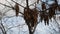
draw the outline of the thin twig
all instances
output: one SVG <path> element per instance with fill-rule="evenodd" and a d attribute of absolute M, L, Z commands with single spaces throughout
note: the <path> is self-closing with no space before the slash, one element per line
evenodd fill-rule
<path fill-rule="evenodd" d="M 25 7 L 16 2 L 12 0 L 12 2 L 16 3 L 20 6 L 24 8 L 25 8 Z"/>
<path fill-rule="evenodd" d="M 13 7 L 10 3 L 10 2 L 6 0 L 11 6 L 12 7 Z"/>
<path fill-rule="evenodd" d="M 14 10 L 16 9 L 13 7 L 11 7 L 7 5 L 0 3 L 0 4 L 9 8 L 12 8 Z M 21 13 L 23 16 L 23 13 L 22 12 L 18 12 Z"/>
<path fill-rule="evenodd" d="M 13 8 L 15 7 L 11 7 L 7 5 L 0 3 L 0 4 L 9 8 L 15 9 Z"/>

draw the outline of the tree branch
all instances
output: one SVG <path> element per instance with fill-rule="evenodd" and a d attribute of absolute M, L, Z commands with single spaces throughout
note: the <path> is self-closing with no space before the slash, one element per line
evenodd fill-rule
<path fill-rule="evenodd" d="M 11 6 L 12 7 L 13 7 L 10 3 L 10 2 L 6 0 Z"/>
<path fill-rule="evenodd" d="M 16 3 L 20 6 L 24 8 L 25 8 L 25 7 L 16 2 L 12 0 L 11 1 L 15 3 Z"/>
<path fill-rule="evenodd" d="M 0 3 L 0 4 L 9 8 L 16 9 L 13 7 L 11 7 L 7 5 Z"/>
<path fill-rule="evenodd" d="M 14 10 L 16 9 L 13 7 L 11 7 L 7 5 L 0 3 L 0 4 L 9 8 L 12 8 Z M 25 15 L 21 12 L 18 13 L 22 13 L 20 14 Z"/>

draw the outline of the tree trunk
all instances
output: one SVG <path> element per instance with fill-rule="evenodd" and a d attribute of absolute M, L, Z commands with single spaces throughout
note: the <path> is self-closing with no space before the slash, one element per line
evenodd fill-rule
<path fill-rule="evenodd" d="M 34 32 L 33 32 L 31 27 L 29 26 L 28 25 L 29 33 L 30 34 L 34 34 Z"/>
<path fill-rule="evenodd" d="M 29 5 L 28 0 L 26 0 L 26 6 L 29 7 L 29 6 L 28 3 Z"/>

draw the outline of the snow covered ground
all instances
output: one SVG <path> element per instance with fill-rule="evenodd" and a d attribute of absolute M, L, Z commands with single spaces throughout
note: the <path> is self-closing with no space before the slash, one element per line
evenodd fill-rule
<path fill-rule="evenodd" d="M 13 17 L 11 18 L 5 18 L 3 21 L 3 23 L 6 29 L 7 33 L 8 34 L 28 34 L 29 30 L 28 32 L 28 28 L 26 24 L 25 23 L 24 19 L 21 17 Z M 35 34 L 60 34 L 60 28 L 59 30 L 60 26 L 59 28 L 60 25 L 57 24 L 55 20 L 54 20 L 51 22 L 50 20 L 49 24 L 50 22 L 49 26 L 44 24 L 44 20 L 42 23 L 39 23 L 36 29 Z M 56 19 L 58 23 L 60 22 L 59 20 L 58 22 L 59 18 Z"/>

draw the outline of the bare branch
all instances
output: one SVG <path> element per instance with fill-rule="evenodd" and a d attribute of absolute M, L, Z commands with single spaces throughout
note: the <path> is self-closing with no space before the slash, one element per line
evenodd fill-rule
<path fill-rule="evenodd" d="M 4 14 L 10 11 L 12 9 L 8 9 L 8 10 L 4 12 Z"/>
<path fill-rule="evenodd" d="M 7 5 L 0 3 L 0 4 L 9 8 L 12 8 L 14 10 L 16 9 L 13 7 L 11 7 Z M 23 16 L 23 13 L 22 12 L 18 12 L 21 13 Z"/>
<path fill-rule="evenodd" d="M 20 6 L 24 8 L 25 8 L 25 7 L 16 2 L 12 0 L 12 2 L 16 3 Z"/>
<path fill-rule="evenodd" d="M 12 16 L 6 16 L 3 18 L 11 18 L 16 16 L 14 15 Z M 23 15 L 19 15 L 21 17 L 25 17 Z"/>
<path fill-rule="evenodd" d="M 11 6 L 12 7 L 13 7 L 10 3 L 10 2 L 6 0 Z"/>
<path fill-rule="evenodd" d="M 15 7 L 11 7 L 7 5 L 0 3 L 0 4 L 9 8 L 15 9 L 13 8 Z"/>

